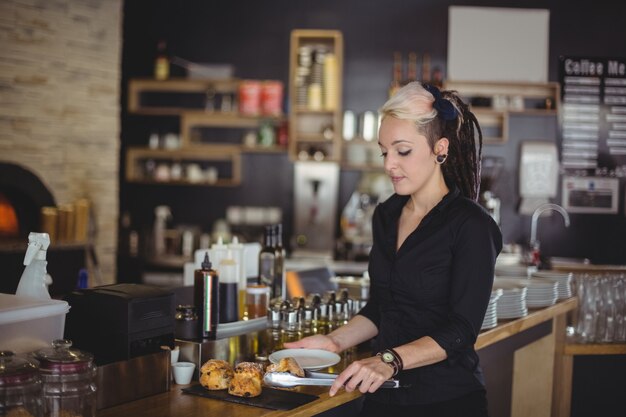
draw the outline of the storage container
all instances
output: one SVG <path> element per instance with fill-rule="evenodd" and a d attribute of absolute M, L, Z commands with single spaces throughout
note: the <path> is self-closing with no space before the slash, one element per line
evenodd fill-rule
<path fill-rule="evenodd" d="M 0 416 L 23 416 L 42 417 L 42 412 L 41 381 L 37 366 L 28 360 L 15 356 L 13 352 L 9 351 L 0 351 Z"/>
<path fill-rule="evenodd" d="M 27 353 L 50 345 L 53 340 L 63 338 L 66 314 L 69 310 L 69 304 L 65 301 L 51 299 L 49 300 L 0 293 L 0 350 L 8 350 L 18 353 Z"/>
<path fill-rule="evenodd" d="M 95 383 L 97 369 L 94 363 L 92 354 L 75 349 L 71 349 L 72 341 L 64 339 L 59 339 L 52 342 L 52 347 L 39 350 L 33 355 L 39 362 L 40 375 L 43 383 L 42 394 L 44 415 L 48 416 L 95 417 L 96 413 L 97 388 Z"/>

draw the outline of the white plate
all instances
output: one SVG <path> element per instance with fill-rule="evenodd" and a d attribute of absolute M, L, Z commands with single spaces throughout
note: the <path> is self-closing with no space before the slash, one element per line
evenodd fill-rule
<path fill-rule="evenodd" d="M 269 357 L 270 362 L 277 363 L 283 358 L 288 357 L 293 357 L 303 369 L 310 370 L 317 370 L 337 364 L 340 360 L 340 356 L 338 354 L 324 350 L 318 349 L 284 349 L 272 353 Z"/>

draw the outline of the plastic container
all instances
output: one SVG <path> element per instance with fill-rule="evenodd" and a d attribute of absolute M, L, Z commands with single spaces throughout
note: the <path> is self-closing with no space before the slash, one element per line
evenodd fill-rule
<path fill-rule="evenodd" d="M 40 363 L 39 368 L 42 381 L 42 392 L 44 415 L 95 417 L 96 413 L 97 390 L 95 382 L 96 372 L 96 367 L 93 362 L 93 355 L 76 349 L 70 349 L 73 342 L 63 339 L 52 341 L 52 348 L 48 348 L 37 351 L 34 356 Z"/>
<path fill-rule="evenodd" d="M 51 299 L 47 300 L 10 294 L 0 293 L 0 350 L 10 350 L 16 353 L 24 353 L 31 352 L 49 345 L 53 340 L 62 338 L 64 333 L 65 319 L 69 309 L 69 304 L 65 301 Z"/>
<path fill-rule="evenodd" d="M 41 384 L 41 380 L 37 366 L 26 359 L 15 356 L 13 352 L 9 351 L 0 351 L 0 416 L 29 416 L 38 417 L 42 416 Z"/>

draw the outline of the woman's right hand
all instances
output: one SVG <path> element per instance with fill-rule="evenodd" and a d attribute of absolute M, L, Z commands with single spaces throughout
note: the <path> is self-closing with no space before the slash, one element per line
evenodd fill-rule
<path fill-rule="evenodd" d="M 335 341 L 331 336 L 325 335 L 313 335 L 294 342 L 288 342 L 284 343 L 284 348 L 299 348 L 320 349 L 330 351 L 338 354 L 341 350 L 340 346 Z"/>

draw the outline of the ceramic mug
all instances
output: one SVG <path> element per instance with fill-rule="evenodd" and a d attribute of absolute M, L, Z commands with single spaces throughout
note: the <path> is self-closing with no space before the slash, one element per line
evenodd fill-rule
<path fill-rule="evenodd" d="M 195 364 L 191 362 L 177 362 L 172 365 L 175 383 L 181 385 L 185 385 L 190 383 L 195 369 Z"/>

